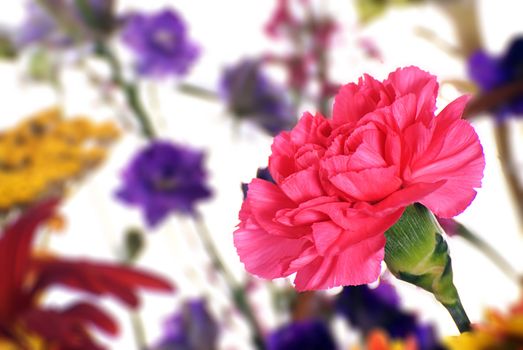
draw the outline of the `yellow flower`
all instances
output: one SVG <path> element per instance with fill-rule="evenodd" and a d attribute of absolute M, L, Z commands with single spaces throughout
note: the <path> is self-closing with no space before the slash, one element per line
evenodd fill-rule
<path fill-rule="evenodd" d="M 0 133 L 0 210 L 5 211 L 13 207 L 26 205 L 36 200 L 52 195 L 61 195 L 69 184 L 82 178 L 105 159 L 108 146 L 118 138 L 119 132 L 113 123 L 95 123 L 86 117 L 65 118 L 59 108 L 50 108 L 29 117 L 10 130 L 5 130 Z"/>

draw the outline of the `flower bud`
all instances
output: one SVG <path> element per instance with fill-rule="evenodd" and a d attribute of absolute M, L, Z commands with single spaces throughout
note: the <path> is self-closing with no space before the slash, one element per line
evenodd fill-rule
<path fill-rule="evenodd" d="M 443 231 L 432 213 L 425 207 L 419 204 L 408 206 L 398 222 L 385 233 L 387 240 L 385 248 L 385 261 L 389 269 L 397 278 L 422 288 L 432 293 L 441 304 L 447 308 L 461 332 L 466 331 L 470 328 L 470 322 L 464 311 L 457 291 L 453 283 L 452 266 L 447 244 L 442 235 Z"/>

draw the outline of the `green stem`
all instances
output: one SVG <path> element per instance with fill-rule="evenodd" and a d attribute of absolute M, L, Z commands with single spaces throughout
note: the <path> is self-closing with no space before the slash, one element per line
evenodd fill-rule
<path fill-rule="evenodd" d="M 142 319 L 137 311 L 134 311 L 130 313 L 130 318 L 136 345 L 138 350 L 147 350 L 148 348 L 147 341 L 145 335 L 145 331 Z"/>
<path fill-rule="evenodd" d="M 521 279 L 519 274 L 506 259 L 481 238 L 469 230 L 463 225 L 456 222 L 458 235 L 466 240 L 487 256 L 496 265 L 506 274 L 508 278 L 512 279 L 515 283 L 520 284 Z"/>
<path fill-rule="evenodd" d="M 514 163 L 514 155 L 511 146 L 511 138 L 509 126 L 507 122 L 496 123 L 494 131 L 497 148 L 504 176 L 507 184 L 509 188 L 519 221 L 520 228 L 523 228 L 523 186 L 520 184 L 516 165 Z"/>
<path fill-rule="evenodd" d="M 121 89 L 125 96 L 128 104 L 140 125 L 142 133 L 147 139 L 154 139 L 156 135 L 150 119 L 144 107 L 140 98 L 138 88 L 136 84 L 129 82 L 124 79 L 121 66 L 118 60 L 112 51 L 102 42 L 98 42 L 96 46 L 96 53 L 108 63 L 112 73 L 112 81 Z"/>
<path fill-rule="evenodd" d="M 213 243 L 209 230 L 200 216 L 196 214 L 194 221 L 198 233 L 206 251 L 215 269 L 221 273 L 229 289 L 234 303 L 237 308 L 245 317 L 253 332 L 253 337 L 252 341 L 258 350 L 262 350 L 265 349 L 264 340 L 261 329 L 250 305 L 247 299 L 245 288 L 237 282 L 220 258 L 217 250 Z"/>
<path fill-rule="evenodd" d="M 219 95 L 215 92 L 211 90 L 198 86 L 191 84 L 185 83 L 181 83 L 178 87 L 179 91 L 188 95 L 203 99 L 203 100 L 214 101 L 212 102 L 219 100 Z"/>
<path fill-rule="evenodd" d="M 458 299 L 456 303 L 452 304 L 444 304 L 445 308 L 446 308 L 453 319 L 458 329 L 462 333 L 467 332 L 471 330 L 471 324 L 469 319 L 462 305 L 460 300 Z"/>

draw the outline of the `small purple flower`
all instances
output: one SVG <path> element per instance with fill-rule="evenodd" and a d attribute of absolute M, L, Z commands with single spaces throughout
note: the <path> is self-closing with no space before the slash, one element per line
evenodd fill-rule
<path fill-rule="evenodd" d="M 476 83 L 482 92 L 487 92 L 523 80 L 523 37 L 517 37 L 511 43 L 507 51 L 498 57 L 491 56 L 483 50 L 479 50 L 470 57 L 468 61 L 468 70 L 470 78 Z M 511 115 L 523 116 L 523 96 L 519 96 L 500 106 L 494 111 L 499 121 Z"/>
<path fill-rule="evenodd" d="M 200 299 L 185 302 L 182 307 L 181 311 L 175 314 L 164 323 L 164 335 L 157 345 L 152 347 L 152 350 L 215 350 L 217 347 L 217 342 L 219 330 L 218 325 L 206 307 L 205 301 Z"/>
<path fill-rule="evenodd" d="M 295 111 L 284 90 L 269 80 L 261 71 L 260 62 L 256 60 L 246 59 L 231 67 L 227 68 L 222 76 L 220 83 L 220 88 L 221 94 L 231 112 L 236 117 L 241 120 L 246 119 L 250 120 L 257 124 L 271 135 L 275 135 L 282 131 L 292 128 L 296 122 Z"/>
<path fill-rule="evenodd" d="M 298 321 L 283 326 L 270 334 L 267 340 L 267 350 L 315 350 L 319 349 L 326 350 L 335 350 L 337 347 L 330 331 L 326 324 L 320 320 L 309 320 L 305 321 Z"/>
<path fill-rule="evenodd" d="M 95 37 L 106 34 L 114 27 L 115 23 L 113 14 L 114 10 L 114 0 L 43 0 L 42 3 L 33 0 L 26 3 L 26 17 L 23 23 L 14 35 L 15 46 L 21 49 L 35 43 L 49 45 L 55 47 L 67 47 L 77 43 L 81 43 L 94 40 Z"/>
<path fill-rule="evenodd" d="M 419 348 L 423 350 L 439 350 L 443 348 L 438 344 L 436 336 L 433 329 L 430 325 L 420 324 L 415 315 L 401 310 L 399 304 L 399 298 L 393 286 L 383 280 L 378 287 L 373 289 L 365 285 L 344 287 L 343 291 L 337 296 L 336 303 L 336 309 L 338 313 L 345 317 L 352 326 L 367 334 L 377 329 L 381 329 L 387 332 L 394 339 L 405 339 L 412 335 L 416 338 Z"/>
<path fill-rule="evenodd" d="M 122 36 L 123 40 L 134 52 L 136 56 L 136 68 L 139 74 L 145 76 L 158 77 L 162 77 L 173 74 L 179 76 L 186 74 L 199 55 L 199 48 L 188 38 L 187 27 L 179 14 L 172 10 L 167 9 L 152 15 L 146 15 L 138 13 L 131 14 L 126 17 Z"/>
<path fill-rule="evenodd" d="M 210 197 L 211 193 L 206 183 L 206 173 L 203 166 L 204 153 L 186 147 L 163 141 L 153 141 L 137 154 L 123 173 L 123 184 L 116 194 L 119 199 L 126 203 L 142 207 L 147 224 L 151 227 L 158 225 L 169 213 L 176 212 L 195 215 L 195 204 L 199 201 Z"/>

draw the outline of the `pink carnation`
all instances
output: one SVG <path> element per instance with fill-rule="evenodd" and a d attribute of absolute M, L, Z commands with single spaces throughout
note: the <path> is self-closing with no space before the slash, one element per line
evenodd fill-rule
<path fill-rule="evenodd" d="M 449 218 L 461 213 L 473 200 L 481 183 L 485 161 L 478 137 L 471 125 L 460 117 L 469 98 L 461 96 L 435 116 L 438 85 L 435 77 L 414 66 L 396 70 L 382 83 L 367 75 L 356 84 L 350 83 L 342 87 L 335 99 L 332 119 L 306 113 L 292 131 L 279 134 L 274 140 L 269 161 L 269 171 L 277 184 L 255 178 L 249 185 L 248 195 L 241 208 L 239 228 L 234 232 L 234 242 L 241 260 L 250 273 L 268 279 L 283 277 L 296 273 L 295 284 L 298 290 L 324 289 L 342 285 L 358 285 L 372 282 L 378 278 L 386 241 L 384 232 L 400 218 L 406 206 L 419 202 L 440 217 Z"/>

